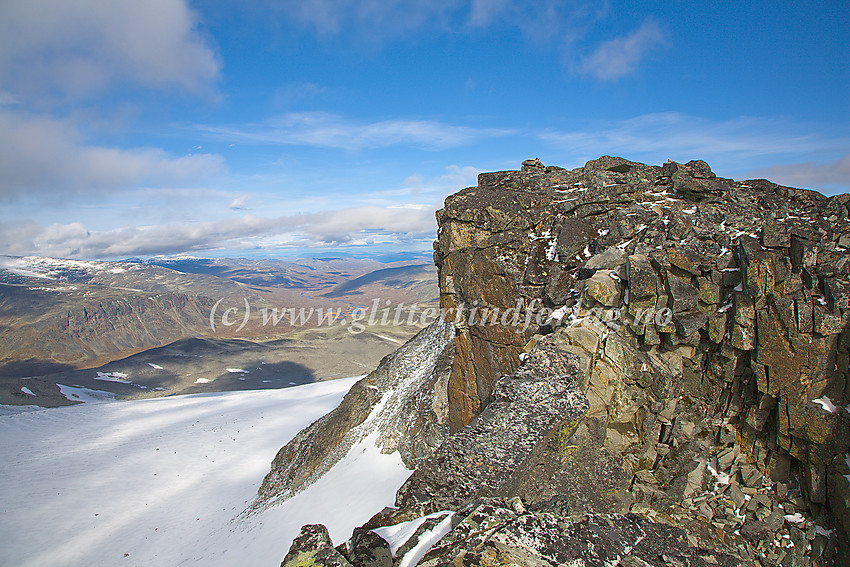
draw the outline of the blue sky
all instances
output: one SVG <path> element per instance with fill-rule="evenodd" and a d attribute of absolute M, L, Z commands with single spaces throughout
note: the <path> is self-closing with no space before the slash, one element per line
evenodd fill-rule
<path fill-rule="evenodd" d="M 419 0 L 208 1 L 154 0 L 139 3 L 92 0 L 0 1 L 0 253 L 105 258 L 187 253 L 199 256 L 287 256 L 338 251 L 361 254 L 390 250 L 428 250 L 436 229 L 433 214 L 448 194 L 474 183 L 478 172 L 518 168 L 523 158 L 540 157 L 545 163 L 574 168 L 605 153 L 653 164 L 704 158 L 719 175 L 736 178 L 762 177 L 831 194 L 850 191 L 850 13 L 846 0 L 815 2 L 690 3 L 674 1 L 646 3 L 569 0 Z"/>

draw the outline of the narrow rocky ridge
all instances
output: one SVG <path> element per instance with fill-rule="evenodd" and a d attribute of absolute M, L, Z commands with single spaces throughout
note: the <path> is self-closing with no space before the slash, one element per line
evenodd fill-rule
<path fill-rule="evenodd" d="M 454 327 L 454 352 L 447 384 L 447 423 L 454 434 L 422 461 L 397 496 L 397 508 L 381 512 L 337 550 L 341 561 L 357 565 L 390 565 L 412 560 L 375 551 L 382 545 L 368 530 L 447 510 L 454 511 L 451 531 L 421 559 L 424 564 L 490 565 L 495 563 L 613 565 L 847 565 L 850 536 L 850 398 L 847 379 L 850 344 L 850 194 L 830 197 L 761 180 L 740 182 L 716 177 L 704 161 L 652 166 L 606 156 L 570 171 L 528 159 L 521 170 L 480 174 L 478 185 L 451 195 L 438 215 L 439 232 L 434 255 L 438 270 L 442 305 Z M 411 541 L 433 539 L 437 518 L 424 522 Z M 586 531 L 584 546 L 562 537 L 580 526 Z M 647 536 L 661 552 L 638 552 Z"/>
<path fill-rule="evenodd" d="M 319 478 L 345 456 L 351 447 L 374 432 L 378 432 L 377 445 L 386 453 L 399 452 L 406 466 L 413 469 L 448 436 L 446 387 L 454 346 L 454 329 L 451 324 L 438 319 L 416 335 L 396 351 L 383 359 L 377 369 L 355 384 L 338 407 L 303 430 L 278 452 L 259 490 L 258 497 L 252 508 L 256 509 L 288 498 L 304 489 Z"/>

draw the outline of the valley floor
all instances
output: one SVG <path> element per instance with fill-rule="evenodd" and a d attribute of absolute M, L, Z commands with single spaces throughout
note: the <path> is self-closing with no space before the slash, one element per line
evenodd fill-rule
<path fill-rule="evenodd" d="M 381 455 L 370 438 L 362 442 L 319 481 L 286 502 L 245 519 L 241 514 L 253 499 L 275 453 L 302 428 L 334 408 L 357 379 L 348 378 L 276 390 L 226 392 L 120 402 L 93 403 L 0 416 L 0 551 L 0 564 L 26 566 L 57 565 L 278 565 L 303 523 L 325 523 L 337 544 L 351 536 L 351 530 L 394 501 L 395 492 L 409 474 L 397 454 Z"/>

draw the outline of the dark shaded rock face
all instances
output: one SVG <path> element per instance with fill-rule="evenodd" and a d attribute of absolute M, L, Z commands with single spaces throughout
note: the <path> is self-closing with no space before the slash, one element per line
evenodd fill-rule
<path fill-rule="evenodd" d="M 557 342 L 544 340 L 517 371 L 498 382 L 492 401 L 478 418 L 447 440 L 413 474 L 397 493 L 397 506 L 402 509 L 416 509 L 426 513 L 459 508 L 475 498 L 520 496 L 527 506 L 553 508 L 553 497 L 560 503 L 559 509 L 577 513 L 596 511 L 629 510 L 619 501 L 628 487 L 627 479 L 618 466 L 610 466 L 611 457 L 606 450 L 587 442 L 588 430 L 581 425 L 589 403 L 580 389 L 581 377 L 578 358 L 558 346 Z M 570 485 L 557 483 L 557 471 L 569 470 Z"/>
<path fill-rule="evenodd" d="M 578 369 L 575 357 L 563 351 L 540 349 L 533 354 L 532 358 L 508 379 L 499 381 L 492 401 L 477 420 L 451 437 L 410 477 L 397 494 L 397 505 L 402 508 L 427 503 L 433 510 L 454 509 L 477 497 L 510 495 L 513 486 L 521 480 L 514 475 L 522 474 L 523 464 L 549 431 L 561 420 L 577 420 L 587 408 L 586 400 L 578 388 Z"/>
<path fill-rule="evenodd" d="M 776 397 L 782 390 L 820 394 L 809 386 L 824 381 L 837 382 L 826 374 L 834 371 L 837 345 L 843 326 L 842 302 L 850 302 L 845 280 L 850 270 L 844 245 L 850 243 L 846 195 L 828 199 L 815 192 L 782 187 L 763 181 L 738 182 L 714 177 L 704 161 L 654 167 L 605 156 L 571 172 L 555 167 L 526 166 L 520 171 L 481 174 L 478 187 L 468 188 L 448 198 L 438 217 L 440 230 L 434 258 L 439 268 L 442 306 L 511 309 L 519 298 L 524 306 L 557 307 L 569 303 L 586 279 L 590 298 L 602 306 L 624 306 L 617 289 L 604 289 L 582 268 L 592 264 L 593 269 L 624 267 L 626 284 L 630 268 L 637 283 L 628 310 L 668 306 L 677 316 L 666 326 L 629 325 L 645 347 L 662 344 L 700 346 L 699 330 L 715 332 L 712 345 L 720 344 L 725 331 L 731 333 L 729 345 L 763 366 L 773 367 L 773 378 L 762 393 Z M 459 327 L 455 362 L 449 386 L 450 420 L 454 431 L 466 424 L 487 404 L 495 379 L 516 369 L 518 356 L 537 328 L 496 325 Z M 756 342 L 756 309 L 761 316 L 762 342 Z M 735 308 L 719 314 L 716 310 L 733 301 Z M 801 359 L 788 354 L 807 352 Z M 779 344 L 776 335 L 781 335 L 787 344 Z"/>
<path fill-rule="evenodd" d="M 255 507 L 261 507 L 279 499 L 285 499 L 309 486 L 342 458 L 352 446 L 374 432 L 378 432 L 378 443 L 384 452 L 399 451 L 406 466 L 414 468 L 448 436 L 446 387 L 454 346 L 452 324 L 438 320 L 421 331 L 395 352 L 384 358 L 377 369 L 355 384 L 338 407 L 303 430 L 278 452 L 260 488 Z M 379 411 L 373 410 L 380 403 Z"/>
<path fill-rule="evenodd" d="M 453 358 L 447 382 L 447 420 L 453 434 L 425 459 L 397 494 L 397 509 L 383 510 L 363 528 L 373 529 L 447 510 L 455 511 L 450 531 L 421 559 L 421 565 L 489 565 L 850 565 L 847 544 L 850 539 L 850 397 L 847 377 L 850 346 L 850 195 L 829 197 L 760 180 L 741 182 L 716 177 L 704 161 L 651 166 L 607 156 L 570 171 L 527 160 L 521 170 L 480 174 L 478 185 L 449 197 L 438 215 L 439 235 L 435 247 L 442 306 L 455 329 Z"/>

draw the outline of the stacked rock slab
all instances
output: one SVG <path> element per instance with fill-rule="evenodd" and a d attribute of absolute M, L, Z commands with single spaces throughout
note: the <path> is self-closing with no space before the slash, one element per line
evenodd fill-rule
<path fill-rule="evenodd" d="M 467 324 L 466 317 L 458 317 L 455 359 L 448 388 L 451 427 L 456 431 L 472 420 L 489 401 L 495 380 L 517 368 L 521 352 L 531 350 L 538 336 L 557 329 L 586 362 L 585 387 L 590 403 L 588 414 L 606 427 L 605 443 L 635 475 L 635 482 L 657 490 L 697 462 L 709 463 L 713 452 L 732 447 L 733 457 L 771 479 L 788 483 L 798 472 L 810 511 L 816 518 L 831 510 L 838 523 L 847 523 L 847 489 L 839 482 L 848 448 L 848 319 L 850 315 L 850 209 L 850 194 L 827 198 L 816 192 L 779 186 L 764 180 L 740 182 L 715 177 L 704 161 L 655 167 L 606 156 L 571 171 L 527 161 L 522 170 L 481 174 L 478 185 L 449 197 L 438 215 L 440 237 L 435 245 L 443 308 L 507 309 L 523 305 L 519 321 L 545 322 L 552 309 L 564 319 L 543 326 Z M 696 460 L 685 464 L 675 449 L 701 435 L 715 439 L 708 449 L 693 447 Z M 734 431 L 735 439 L 719 443 L 725 430 Z"/>
<path fill-rule="evenodd" d="M 850 564 L 850 488 L 848 360 L 850 349 L 850 194 L 830 197 L 761 180 L 740 182 L 716 177 L 704 161 L 651 166 L 606 156 L 573 170 L 543 166 L 538 159 L 524 162 L 522 170 L 481 174 L 478 185 L 449 197 L 438 215 L 439 235 L 435 247 L 442 307 L 454 327 L 454 352 L 447 387 L 447 419 L 453 434 L 425 459 L 397 494 L 396 507 L 379 513 L 336 550 L 356 567 L 409 564 L 405 558 L 385 556 L 386 545 L 363 531 L 452 510 L 452 529 L 437 542 L 430 527 L 406 547 L 428 549 L 420 564 L 749 565 L 825 566 Z M 312 548 L 294 545 L 289 558 Z"/>

